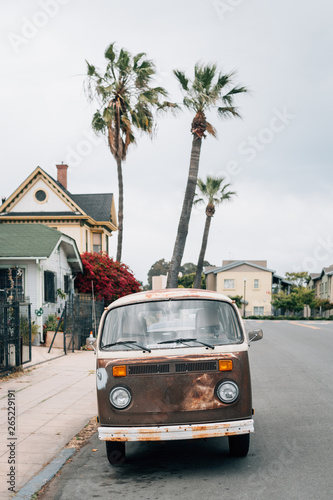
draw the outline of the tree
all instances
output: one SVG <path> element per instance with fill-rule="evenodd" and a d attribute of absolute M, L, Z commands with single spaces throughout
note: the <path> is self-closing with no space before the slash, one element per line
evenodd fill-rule
<path fill-rule="evenodd" d="M 151 267 L 148 272 L 148 281 L 149 289 L 153 288 L 152 287 L 152 277 L 154 276 L 167 275 L 169 269 L 170 263 L 164 260 L 166 259 L 162 258 L 154 263 Z"/>
<path fill-rule="evenodd" d="M 216 132 L 213 126 L 207 121 L 205 113 L 211 109 L 216 108 L 218 115 L 223 118 L 231 116 L 236 117 L 240 117 L 238 110 L 234 105 L 234 98 L 237 94 L 246 92 L 246 87 L 236 86 L 228 90 L 233 84 L 234 73 L 224 74 L 217 72 L 217 68 L 215 64 L 202 65 L 196 64 L 194 71 L 194 79 L 190 82 L 183 71 L 175 70 L 174 73 L 185 95 L 183 99 L 183 106 L 195 113 L 191 127 L 191 132 L 193 136 L 188 179 L 174 247 L 168 279 L 167 286 L 169 288 L 177 286 L 178 274 L 184 251 L 194 196 L 197 182 L 202 139 L 207 131 L 210 135 L 216 136 Z"/>
<path fill-rule="evenodd" d="M 160 98 L 168 95 L 163 87 L 150 87 L 151 81 L 155 73 L 155 66 L 152 61 L 148 60 L 145 53 L 139 53 L 133 57 L 128 51 L 122 49 L 118 52 L 112 42 L 106 50 L 104 55 L 107 61 L 105 72 L 99 72 L 95 67 L 87 62 L 88 85 L 87 92 L 90 100 L 96 98 L 99 104 L 99 108 L 93 116 L 92 127 L 95 133 L 106 133 L 110 150 L 117 163 L 118 186 L 119 194 L 118 217 L 118 236 L 116 260 L 120 263 L 122 254 L 124 203 L 122 164 L 126 158 L 129 146 L 136 142 L 134 128 L 150 135 L 152 134 L 154 121 L 152 112 L 154 108 L 162 109 L 174 106 L 167 102 L 161 103 Z"/>
<path fill-rule="evenodd" d="M 230 299 L 234 301 L 239 309 L 241 309 L 242 305 L 243 301 L 242 303 L 243 296 L 237 295 L 233 296 L 229 296 Z"/>
<path fill-rule="evenodd" d="M 327 299 L 315 299 L 313 309 L 321 314 L 323 312 L 333 309 L 333 304 Z"/>
<path fill-rule="evenodd" d="M 134 277 L 130 270 L 125 264 L 115 261 L 106 254 L 92 253 L 86 252 L 80 256 L 83 264 L 83 273 L 78 274 L 75 281 L 75 286 L 80 293 L 91 293 L 93 284 L 95 297 L 100 300 L 104 299 L 106 305 L 121 297 L 141 290 L 140 284 Z"/>
<path fill-rule="evenodd" d="M 201 277 L 210 228 L 211 220 L 215 213 L 215 207 L 216 207 L 226 201 L 230 200 L 232 196 L 236 194 L 234 191 L 228 191 L 230 184 L 223 184 L 226 178 L 220 177 L 207 176 L 205 182 L 199 178 L 197 183 L 201 196 L 200 198 L 197 194 L 193 204 L 195 204 L 207 202 L 206 211 L 206 218 L 201 247 L 193 287 L 196 288 L 200 288 L 201 282 Z"/>
<path fill-rule="evenodd" d="M 308 273 L 308 272 L 304 271 L 302 272 L 286 272 L 285 275 L 286 280 L 292 282 L 292 286 L 295 287 L 302 287 L 306 286 L 309 282 L 311 278 Z"/>
<path fill-rule="evenodd" d="M 196 266 L 194 263 L 190 262 L 189 262 L 187 263 L 186 263 L 181 266 L 180 265 L 179 272 L 183 274 L 181 275 L 186 275 L 194 273 L 195 275 L 196 270 Z"/>
<path fill-rule="evenodd" d="M 190 274 L 185 274 L 179 277 L 178 280 L 178 289 L 179 287 L 188 288 L 194 288 L 193 284 L 194 282 L 195 277 L 195 273 L 188 273 Z M 206 279 L 204 274 L 202 274 L 201 277 L 201 284 L 200 288 L 205 289 L 206 289 Z"/>
<path fill-rule="evenodd" d="M 178 278 L 178 286 L 182 286 L 186 288 L 193 287 L 194 278 L 197 266 L 193 262 L 188 262 L 180 267 L 180 273 L 183 275 Z M 154 276 L 167 275 L 169 271 L 170 266 L 170 262 L 165 261 L 165 259 L 163 258 L 154 263 L 151 267 L 148 272 L 148 284 L 143 288 L 147 290 L 152 289 L 152 277 Z M 208 261 L 204 261 L 203 264 L 205 266 L 212 266 Z M 203 288 L 205 288 L 205 278 L 203 278 Z M 185 286 L 185 281 L 188 286 Z"/>
<path fill-rule="evenodd" d="M 316 303 L 315 294 L 314 290 L 310 290 L 306 288 L 302 287 L 298 287 L 293 290 L 290 294 L 281 291 L 276 294 L 272 295 L 272 304 L 276 309 L 280 309 L 294 313 L 303 311 L 305 305 L 309 305 L 310 309 L 314 308 Z"/>

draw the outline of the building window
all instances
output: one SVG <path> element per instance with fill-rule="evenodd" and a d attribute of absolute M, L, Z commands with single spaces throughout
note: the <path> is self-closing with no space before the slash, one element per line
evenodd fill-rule
<path fill-rule="evenodd" d="M 50 271 L 44 271 L 44 302 L 45 302 L 55 303 L 56 296 L 55 291 L 56 287 L 55 282 L 55 273 L 54 273 Z"/>
<path fill-rule="evenodd" d="M 259 289 L 259 279 L 254 279 L 254 289 Z"/>
<path fill-rule="evenodd" d="M 100 233 L 93 233 L 93 252 L 95 252 L 100 253 L 102 250 L 102 234 Z"/>
<path fill-rule="evenodd" d="M 70 288 L 70 277 L 69 275 L 65 275 L 64 278 L 64 292 L 67 294 L 69 294 Z"/>
<path fill-rule="evenodd" d="M 86 250 L 87 253 L 88 251 L 88 232 L 86 229 L 85 233 L 86 241 L 86 246 L 85 244 Z"/>
<path fill-rule="evenodd" d="M 255 306 L 254 309 L 254 315 L 257 316 L 263 316 L 264 314 L 264 307 Z"/>
<path fill-rule="evenodd" d="M 233 279 L 224 279 L 224 289 L 234 289 L 235 287 L 235 280 Z"/>
<path fill-rule="evenodd" d="M 107 256 L 109 253 L 109 239 L 108 235 L 105 236 L 106 240 L 106 247 L 105 245 Z"/>
<path fill-rule="evenodd" d="M 24 293 L 23 285 L 24 283 L 24 270 L 17 267 L 11 268 L 0 268 L 0 301 L 3 300 L 7 301 L 11 296 L 10 300 L 19 301 L 23 299 Z"/>

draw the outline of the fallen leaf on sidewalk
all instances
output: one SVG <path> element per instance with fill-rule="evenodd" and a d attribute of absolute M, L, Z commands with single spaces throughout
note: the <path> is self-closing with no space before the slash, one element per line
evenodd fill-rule
<path fill-rule="evenodd" d="M 94 452 L 98 451 L 98 449 L 92 449 L 93 453 Z"/>
<path fill-rule="evenodd" d="M 97 427 L 98 425 L 96 420 L 96 416 L 94 416 L 89 422 L 77 435 L 72 438 L 70 442 L 66 445 L 66 448 L 76 448 L 77 450 L 81 448 L 96 431 L 97 433 Z"/>

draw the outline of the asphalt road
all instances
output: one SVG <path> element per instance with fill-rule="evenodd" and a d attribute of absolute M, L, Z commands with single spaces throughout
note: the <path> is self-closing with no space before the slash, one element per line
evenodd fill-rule
<path fill-rule="evenodd" d="M 60 472 L 39 498 L 43 500 L 110 499 L 138 499 L 153 500 L 181 498 L 186 499 L 226 498 L 230 500 L 286 500 L 333 499 L 333 322 L 266 322 L 246 321 L 247 329 L 262 327 L 264 331 L 264 340 L 251 344 L 250 355 L 255 413 L 255 434 L 251 436 L 250 452 L 246 458 L 233 458 L 229 456 L 227 438 L 161 443 L 130 443 L 127 448 L 128 462 L 119 468 L 113 468 L 107 461 L 104 443 L 100 442 L 95 434 L 89 441 Z"/>

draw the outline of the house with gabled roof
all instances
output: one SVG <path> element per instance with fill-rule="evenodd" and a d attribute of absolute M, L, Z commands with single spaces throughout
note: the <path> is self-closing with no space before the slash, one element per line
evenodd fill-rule
<path fill-rule="evenodd" d="M 331 266 L 323 268 L 320 273 L 311 273 L 310 276 L 311 279 L 308 285 L 309 288 L 315 291 L 315 297 L 318 299 L 327 300 L 333 304 L 333 264 Z M 328 315 L 332 314 L 332 310 L 325 313 Z"/>
<path fill-rule="evenodd" d="M 68 295 L 74 291 L 74 280 L 76 273 L 84 271 L 78 248 L 74 239 L 56 230 L 41 224 L 0 224 L 0 299 L 7 302 L 18 301 L 31 303 L 31 318 L 39 326 L 41 335 L 43 322 L 49 314 L 60 314 L 64 304 L 64 295 Z"/>
<path fill-rule="evenodd" d="M 255 315 L 260 316 L 268 315 L 272 314 L 272 308 L 271 303 L 272 291 L 273 285 L 276 291 L 287 288 L 292 284 L 275 274 L 274 270 L 268 268 L 266 260 L 229 260 L 223 262 L 221 267 L 205 267 L 206 283 L 206 288 L 221 293 L 230 297 L 238 296 L 242 297 L 242 312 L 243 316 Z"/>
<path fill-rule="evenodd" d="M 37 167 L 13 193 L 0 205 L 0 224 L 31 223 L 40 223 L 53 228 L 69 236 L 75 240 L 80 253 L 97 251 L 109 253 L 109 239 L 117 228 L 117 221 L 113 193 L 91 194 L 72 194 L 67 189 L 67 175 L 68 165 L 57 165 L 57 181 L 40 167 Z"/>

